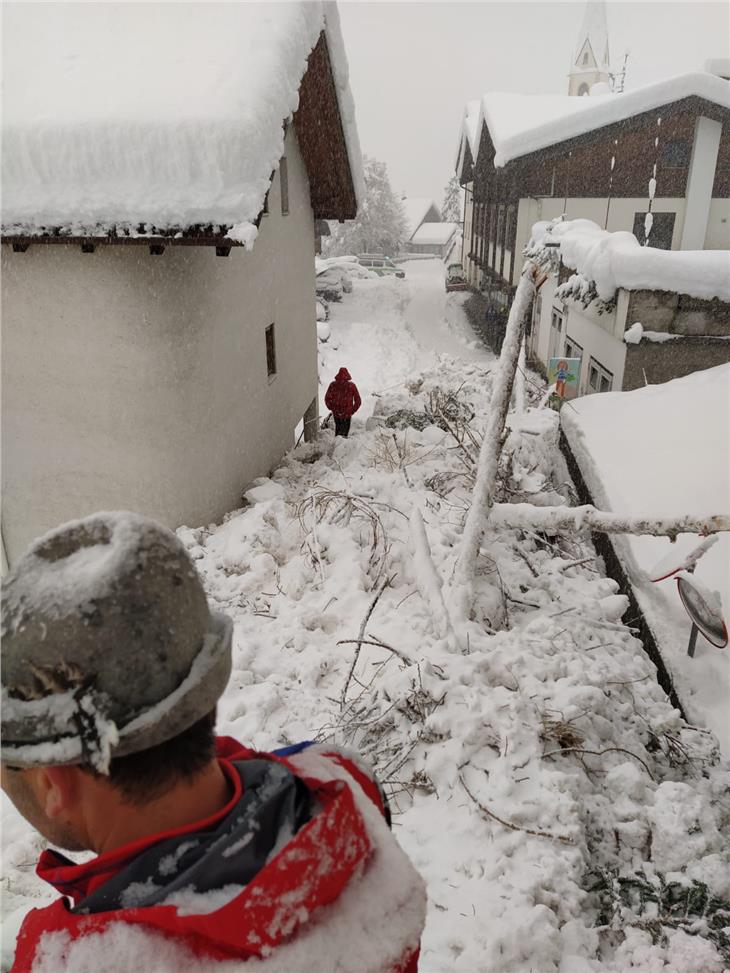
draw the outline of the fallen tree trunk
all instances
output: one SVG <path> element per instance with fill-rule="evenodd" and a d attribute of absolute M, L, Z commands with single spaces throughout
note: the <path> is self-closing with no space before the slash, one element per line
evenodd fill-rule
<path fill-rule="evenodd" d="M 514 382 L 514 410 L 516 414 L 520 415 L 524 413 L 526 400 L 525 383 L 526 375 L 526 356 L 525 341 L 524 336 L 521 342 Z"/>
<path fill-rule="evenodd" d="M 487 427 L 480 450 L 475 484 L 452 582 L 450 596 L 452 619 L 455 623 L 467 620 L 471 606 L 476 565 L 480 544 L 493 503 L 504 431 L 519 357 L 524 335 L 526 317 L 530 310 L 536 290 L 545 279 L 539 267 L 531 261 L 526 261 L 511 307 L 490 401 L 490 414 Z"/>
<path fill-rule="evenodd" d="M 673 518 L 632 517 L 611 512 L 601 511 L 590 505 L 574 507 L 537 507 L 527 503 L 509 504 L 500 503 L 492 507 L 489 522 L 491 526 L 558 532 L 590 532 L 664 536 L 675 539 L 678 534 L 688 533 L 706 536 L 724 531 L 730 531 L 730 515 L 713 515 L 702 517 L 689 515 Z"/>

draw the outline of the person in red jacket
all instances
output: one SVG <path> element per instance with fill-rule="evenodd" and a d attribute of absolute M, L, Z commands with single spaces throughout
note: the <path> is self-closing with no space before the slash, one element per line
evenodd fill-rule
<path fill-rule="evenodd" d="M 350 429 L 351 417 L 361 407 L 361 399 L 357 388 L 353 381 L 347 368 L 341 366 L 334 380 L 330 384 L 325 396 L 325 405 L 332 412 L 335 422 L 335 435 L 347 437 Z"/>
<path fill-rule="evenodd" d="M 107 512 L 65 525 L 40 539 L 18 563 L 3 584 L 2 727 L 2 786 L 21 814 L 51 842 L 73 851 L 92 850 L 97 856 L 79 865 L 53 849 L 42 853 L 37 870 L 62 896 L 51 905 L 28 912 L 19 931 L 12 973 L 103 968 L 105 973 L 198 971 L 214 973 L 218 963 L 253 964 L 254 970 L 380 973 L 416 973 L 425 911 L 424 883 L 390 833 L 384 796 L 374 777 L 355 755 L 321 744 L 302 743 L 269 753 L 254 752 L 232 739 L 214 736 L 215 707 L 230 675 L 232 624 L 227 617 L 210 611 L 199 577 L 182 544 L 170 531 L 136 514 Z"/>

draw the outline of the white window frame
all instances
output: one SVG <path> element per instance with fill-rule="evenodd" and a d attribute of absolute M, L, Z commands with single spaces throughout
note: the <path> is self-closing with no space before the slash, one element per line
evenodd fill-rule
<path fill-rule="evenodd" d="M 581 346 L 572 338 L 566 333 L 564 344 L 564 354 L 565 358 L 575 358 L 579 359 L 580 363 L 578 370 L 578 389 L 580 395 L 581 383 L 581 375 L 583 366 L 584 352 L 584 348 Z"/>
<path fill-rule="evenodd" d="M 583 359 L 584 349 L 572 338 L 566 333 L 564 347 L 564 357 L 569 358 L 576 358 Z M 576 351 L 579 353 L 572 353 Z"/>
<path fill-rule="evenodd" d="M 563 331 L 565 320 L 565 315 L 563 311 L 553 306 L 551 313 L 550 326 L 550 332 L 548 348 L 548 365 L 550 359 L 558 357 L 561 352 Z"/>
<path fill-rule="evenodd" d="M 614 375 L 592 356 L 589 359 L 586 380 L 586 394 L 592 394 L 611 391 L 613 386 Z M 592 382 L 592 373 L 594 371 L 598 379 L 598 388 Z M 602 387 L 605 381 L 609 387 L 606 388 Z"/>

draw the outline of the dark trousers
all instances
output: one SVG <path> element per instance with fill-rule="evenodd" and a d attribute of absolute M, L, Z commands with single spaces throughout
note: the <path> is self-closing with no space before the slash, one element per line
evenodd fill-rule
<path fill-rule="evenodd" d="M 340 417 L 334 416 L 335 428 L 335 435 L 340 436 L 347 437 L 349 433 L 351 421 L 351 417 Z"/>

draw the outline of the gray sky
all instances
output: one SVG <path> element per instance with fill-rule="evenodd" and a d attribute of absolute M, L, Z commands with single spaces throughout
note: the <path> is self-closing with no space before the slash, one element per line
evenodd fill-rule
<path fill-rule="evenodd" d="M 433 196 L 439 205 L 456 156 L 459 128 L 465 102 L 489 90 L 567 93 L 567 71 L 584 10 L 583 0 L 576 2 L 484 2 L 416 2 L 340 0 L 339 7 L 363 152 L 386 162 L 394 189 L 412 196 Z M 726 2 L 607 2 L 607 13 L 612 66 L 618 66 L 629 49 L 626 90 L 676 74 L 702 69 L 706 58 L 730 57 L 730 5 Z"/>

